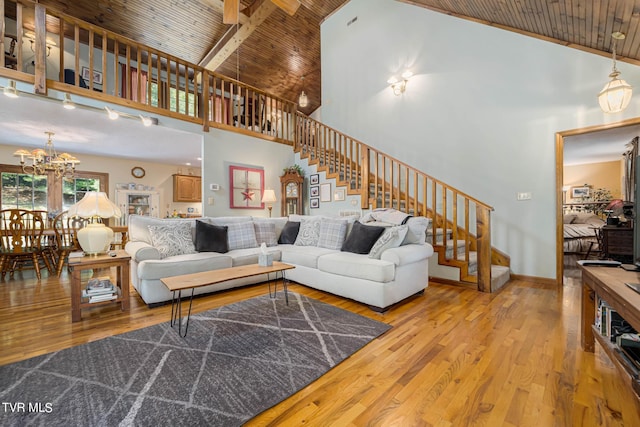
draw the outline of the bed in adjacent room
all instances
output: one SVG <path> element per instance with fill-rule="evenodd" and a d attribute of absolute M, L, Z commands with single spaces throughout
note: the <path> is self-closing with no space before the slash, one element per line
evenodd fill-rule
<path fill-rule="evenodd" d="M 563 218 L 564 238 L 564 253 L 585 253 L 591 250 L 591 252 L 599 250 L 596 234 L 597 229 L 601 228 L 606 222 L 594 213 L 584 213 L 578 212 L 576 213 L 566 213 Z"/>

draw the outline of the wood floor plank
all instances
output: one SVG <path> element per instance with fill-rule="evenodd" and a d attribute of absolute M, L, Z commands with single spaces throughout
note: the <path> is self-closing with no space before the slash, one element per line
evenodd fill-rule
<path fill-rule="evenodd" d="M 560 287 L 514 280 L 496 294 L 484 294 L 465 288 L 439 284 L 430 285 L 423 296 L 415 297 L 383 314 L 374 312 L 361 304 L 295 284 L 290 289 L 313 298 L 392 325 L 392 329 L 291 397 L 254 418 L 246 425 L 375 426 L 549 426 L 640 426 L 640 403 L 619 377 L 613 365 L 597 347 L 594 354 L 582 352 L 579 344 L 580 286 L 576 279 Z M 37 282 L 29 271 L 16 273 L 15 279 L 0 281 L 0 364 L 6 364 L 169 320 L 170 305 L 149 309 L 132 289 L 130 312 L 121 312 L 116 305 L 83 310 L 81 322 L 71 323 L 69 276 L 65 271 L 60 279 L 44 274 L 41 282 Z M 267 293 L 266 285 L 260 284 L 194 299 L 193 311 L 199 312 Z"/>

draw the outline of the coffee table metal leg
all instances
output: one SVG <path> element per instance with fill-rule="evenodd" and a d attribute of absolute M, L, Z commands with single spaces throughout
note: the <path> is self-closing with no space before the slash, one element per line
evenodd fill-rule
<path fill-rule="evenodd" d="M 285 297 L 287 307 L 289 303 L 288 296 L 288 282 L 286 278 L 285 271 L 283 270 L 281 272 L 283 286 Z"/>
<path fill-rule="evenodd" d="M 275 299 L 277 294 L 277 272 L 276 275 L 276 280 L 274 283 L 274 288 L 273 293 L 271 289 L 271 284 L 270 273 L 267 273 L 267 279 L 269 291 L 269 295 L 271 299 Z"/>
<path fill-rule="evenodd" d="M 195 288 L 191 288 L 191 294 L 189 304 L 189 308 L 185 325 L 184 332 L 182 330 L 182 307 L 181 290 L 177 291 L 178 293 L 178 298 L 175 297 L 176 291 L 173 292 L 172 303 L 172 309 L 170 326 L 173 327 L 177 322 L 178 326 L 179 337 L 186 337 L 189 324 L 192 307 L 192 304 Z"/>

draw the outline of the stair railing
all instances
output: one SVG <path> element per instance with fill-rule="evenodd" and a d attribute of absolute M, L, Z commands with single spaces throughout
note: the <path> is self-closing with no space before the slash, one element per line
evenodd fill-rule
<path fill-rule="evenodd" d="M 461 281 L 477 283 L 478 290 L 490 292 L 491 286 L 491 270 L 492 257 L 490 219 L 491 206 L 427 174 L 412 167 L 407 164 L 298 112 L 296 118 L 296 134 L 294 150 L 320 170 L 326 172 L 328 178 L 335 178 L 338 185 L 346 186 L 348 194 L 360 194 L 361 208 L 394 208 L 413 215 L 426 217 L 431 219 L 427 235 L 437 252 L 439 263 L 460 268 Z M 477 274 L 468 271 L 471 252 L 476 252 L 477 262 Z"/>

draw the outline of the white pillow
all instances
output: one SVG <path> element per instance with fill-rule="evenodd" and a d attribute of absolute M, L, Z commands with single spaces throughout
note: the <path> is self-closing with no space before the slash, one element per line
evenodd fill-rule
<path fill-rule="evenodd" d="M 369 258 L 380 259 L 383 252 L 387 249 L 400 246 L 405 238 L 409 228 L 407 225 L 401 225 L 399 226 L 387 227 L 383 233 L 376 242 L 369 253 Z"/>
<path fill-rule="evenodd" d="M 195 247 L 192 238 L 191 225 L 188 221 L 183 223 L 175 223 L 168 225 L 148 225 L 151 240 L 153 246 L 157 248 L 161 259 L 178 255 L 195 253 Z"/>
<path fill-rule="evenodd" d="M 317 246 L 318 244 L 320 232 L 321 217 L 320 216 L 316 217 L 312 217 L 304 218 L 304 217 L 300 219 L 300 226 L 298 234 L 294 243 L 294 245 L 301 246 Z"/>

